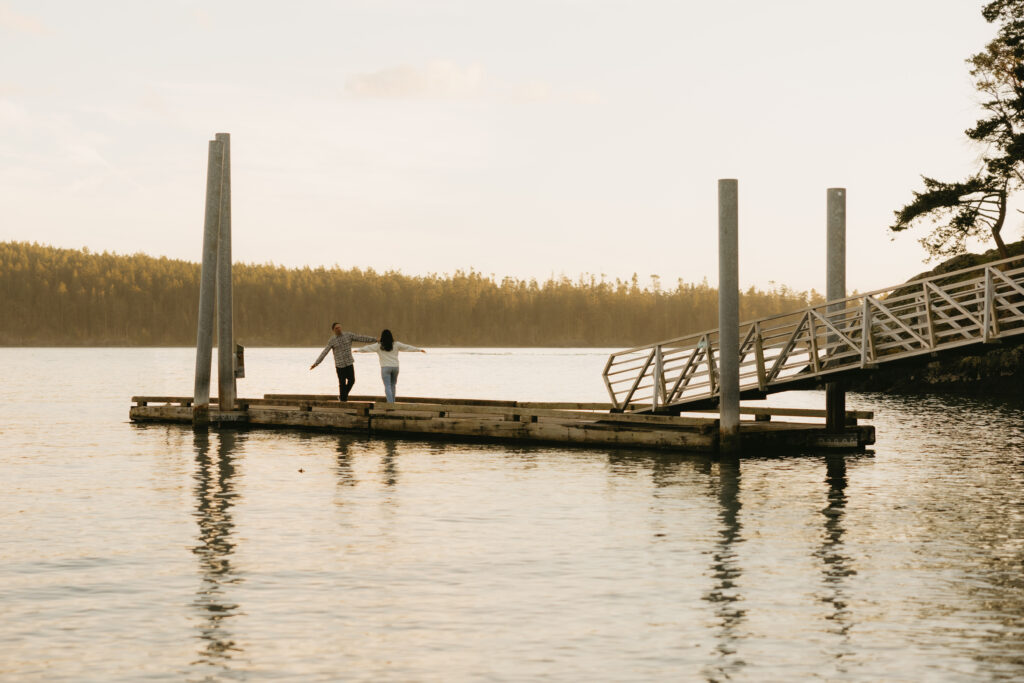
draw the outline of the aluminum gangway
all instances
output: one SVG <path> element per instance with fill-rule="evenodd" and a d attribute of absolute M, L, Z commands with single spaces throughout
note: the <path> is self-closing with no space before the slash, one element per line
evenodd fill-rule
<path fill-rule="evenodd" d="M 739 370 L 741 398 L 761 398 L 770 393 L 814 386 L 842 376 L 922 356 L 936 355 L 970 346 L 1010 340 L 1024 344 L 1024 257 L 1015 257 L 908 282 L 862 294 L 740 324 Z M 602 374 L 615 410 L 627 412 L 675 412 L 716 406 L 719 398 L 719 363 L 718 330 L 711 330 L 612 353 Z"/>

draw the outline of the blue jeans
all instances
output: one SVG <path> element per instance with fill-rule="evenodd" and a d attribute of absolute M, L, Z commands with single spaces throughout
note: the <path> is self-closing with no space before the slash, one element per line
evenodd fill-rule
<path fill-rule="evenodd" d="M 381 376 L 384 384 L 386 400 L 390 403 L 394 403 L 396 391 L 398 374 L 399 374 L 399 367 L 381 367 Z"/>

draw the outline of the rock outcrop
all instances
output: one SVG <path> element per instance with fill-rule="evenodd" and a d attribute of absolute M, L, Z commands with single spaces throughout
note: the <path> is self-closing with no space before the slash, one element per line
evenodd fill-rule
<path fill-rule="evenodd" d="M 915 361 L 893 365 L 882 365 L 876 370 L 860 374 L 847 380 L 848 390 L 855 391 L 911 392 L 935 391 L 982 395 L 989 394 L 1024 398 L 1024 335 L 1020 344 L 994 344 L 969 348 L 959 353 L 947 352 L 937 357 L 924 357 Z M 986 263 L 1001 258 L 995 249 L 981 254 L 965 254 L 951 258 L 930 271 L 914 276 L 911 280 L 942 274 Z M 1012 256 L 1024 254 L 1024 241 L 1007 245 Z"/>

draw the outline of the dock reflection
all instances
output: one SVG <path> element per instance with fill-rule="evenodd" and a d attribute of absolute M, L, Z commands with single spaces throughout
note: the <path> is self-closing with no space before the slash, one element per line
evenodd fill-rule
<path fill-rule="evenodd" d="M 195 517 L 198 528 L 197 544 L 191 549 L 198 559 L 200 582 L 193 605 L 198 616 L 197 635 L 200 645 L 195 665 L 230 670 L 230 660 L 241 652 L 229 629 L 230 619 L 239 613 L 239 606 L 228 598 L 226 587 L 239 583 L 243 580 L 236 575 L 232 562 L 235 545 L 232 537 L 235 525 L 231 514 L 237 495 L 235 488 L 236 469 L 234 452 L 244 437 L 235 431 L 222 429 L 217 432 L 216 452 L 211 455 L 210 432 L 205 429 L 196 429 L 194 433 L 195 471 Z"/>
<path fill-rule="evenodd" d="M 821 511 L 824 517 L 824 532 L 822 544 L 816 553 L 822 564 L 823 579 L 826 590 L 820 599 L 830 606 L 832 611 L 826 617 L 832 624 L 831 632 L 844 638 L 848 638 L 851 622 L 848 607 L 849 600 L 846 591 L 846 577 L 855 574 L 850 557 L 846 554 L 844 546 L 845 525 L 844 518 L 847 501 L 845 490 L 847 486 L 847 465 L 845 456 L 837 454 L 826 455 L 827 506 Z"/>
<path fill-rule="evenodd" d="M 398 450 L 398 444 L 393 440 L 388 440 L 383 442 L 384 448 L 384 453 L 382 457 L 382 468 L 385 486 L 391 490 L 396 486 L 398 479 L 398 471 L 396 457 Z"/>
<path fill-rule="evenodd" d="M 354 472 L 351 451 L 351 439 L 346 436 L 337 437 L 335 474 L 337 475 L 339 486 L 356 486 L 358 482 Z"/>
<path fill-rule="evenodd" d="M 709 680 L 729 680 L 745 665 L 737 655 L 738 644 L 742 637 L 739 630 L 745 619 L 745 610 L 741 607 L 743 599 L 737 583 L 742 573 L 738 557 L 738 544 L 743 542 L 740 514 L 742 506 L 740 500 L 741 469 L 739 459 L 722 459 L 712 466 L 712 470 L 717 469 L 719 479 L 710 481 L 717 495 L 719 528 L 717 541 L 712 551 L 711 574 L 714 586 L 701 597 L 713 606 L 716 622 L 716 649 L 719 660 L 706 675 Z"/>

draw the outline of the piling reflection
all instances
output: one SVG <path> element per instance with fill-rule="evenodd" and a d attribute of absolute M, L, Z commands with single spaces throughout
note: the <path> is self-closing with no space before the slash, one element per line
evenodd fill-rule
<path fill-rule="evenodd" d="M 200 647 L 197 660 L 192 664 L 228 670 L 231 659 L 242 651 L 235 642 L 229 629 L 230 619 L 239 613 L 239 606 L 228 598 L 225 588 L 242 580 L 237 576 L 231 561 L 235 546 L 232 536 L 235 527 L 231 512 L 236 498 L 234 452 L 241 437 L 235 431 L 223 429 L 217 432 L 217 452 L 211 457 L 210 431 L 197 429 L 194 433 L 194 445 L 196 465 L 194 490 L 196 503 L 194 515 L 198 526 L 197 544 L 192 549 L 198 560 L 200 582 L 193 605 L 199 618 L 197 628 Z"/>
<path fill-rule="evenodd" d="M 743 542 L 740 514 L 740 482 L 741 478 L 740 463 L 738 459 L 722 459 L 717 464 L 718 476 L 717 489 L 719 529 L 717 542 L 712 553 L 711 575 L 714 580 L 713 588 L 702 596 L 713 608 L 717 623 L 716 634 L 716 648 L 719 661 L 704 673 L 709 680 L 730 680 L 744 665 L 744 661 L 737 656 L 737 645 L 742 637 L 739 630 L 745 618 L 745 611 L 742 607 L 742 598 L 737 583 L 741 573 L 738 557 L 738 544 Z"/>
<path fill-rule="evenodd" d="M 843 537 L 845 533 L 844 518 L 847 501 L 845 490 L 847 486 L 847 473 L 846 456 L 839 454 L 826 455 L 827 506 L 821 511 L 824 517 L 824 531 L 822 544 L 815 554 L 821 561 L 825 590 L 820 599 L 832 608 L 826 617 L 831 624 L 830 631 L 846 640 L 852 623 L 849 613 L 846 578 L 854 573 L 851 559 L 845 552 Z"/>
<path fill-rule="evenodd" d="M 384 450 L 384 454 L 382 458 L 382 469 L 385 486 L 389 488 L 393 488 L 397 485 L 398 470 L 396 464 L 396 456 L 398 449 L 397 443 L 393 440 L 388 440 L 383 442 Z"/>
<path fill-rule="evenodd" d="M 357 482 L 354 471 L 351 454 L 351 438 L 344 436 L 338 437 L 336 449 L 336 460 L 335 471 L 337 475 L 339 486 L 355 486 Z"/>

